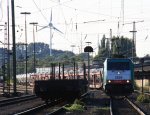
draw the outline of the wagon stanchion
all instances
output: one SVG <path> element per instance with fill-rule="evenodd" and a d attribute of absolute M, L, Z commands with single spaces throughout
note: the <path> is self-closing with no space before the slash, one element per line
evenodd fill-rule
<path fill-rule="evenodd" d="M 74 78 L 72 79 L 75 79 L 75 72 L 77 71 L 75 69 L 76 65 L 74 60 Z"/>
<path fill-rule="evenodd" d="M 62 69 L 62 73 L 63 75 L 62 74 L 64 80 L 64 64 L 63 62 Z"/>
<path fill-rule="evenodd" d="M 59 81 L 61 79 L 60 74 L 60 62 L 59 64 L 59 72 L 58 77 L 59 75 Z"/>
<path fill-rule="evenodd" d="M 55 80 L 55 64 L 53 64 L 53 77 Z"/>
<path fill-rule="evenodd" d="M 142 95 L 144 91 L 143 90 L 143 79 L 144 81 L 143 76 L 144 78 L 143 73 L 144 71 L 143 66 L 144 62 L 144 58 L 142 58 L 140 59 L 142 70 Z"/>
<path fill-rule="evenodd" d="M 51 62 L 51 79 L 53 79 L 53 64 Z"/>
<path fill-rule="evenodd" d="M 84 78 L 85 81 L 86 79 L 86 66 L 84 62 L 83 66 L 83 70 L 84 74 L 83 72 Z"/>

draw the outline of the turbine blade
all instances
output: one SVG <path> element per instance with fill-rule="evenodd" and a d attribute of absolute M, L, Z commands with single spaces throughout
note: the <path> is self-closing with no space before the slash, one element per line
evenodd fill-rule
<path fill-rule="evenodd" d="M 44 27 L 45 26 L 39 25 L 36 26 L 40 27 Z"/>
<path fill-rule="evenodd" d="M 40 29 L 36 31 L 38 31 L 42 30 L 50 26 L 48 25 L 43 27 Z"/>
<path fill-rule="evenodd" d="M 53 25 L 53 29 L 63 34 L 64 34 L 64 33 L 55 27 Z"/>
<path fill-rule="evenodd" d="M 36 28 L 36 33 L 38 30 L 37 29 L 37 25 Z"/>
<path fill-rule="evenodd" d="M 50 24 L 52 21 L 52 8 L 51 10 L 51 14 L 50 19 Z"/>
<path fill-rule="evenodd" d="M 87 34 L 86 34 L 83 41 L 87 38 Z"/>

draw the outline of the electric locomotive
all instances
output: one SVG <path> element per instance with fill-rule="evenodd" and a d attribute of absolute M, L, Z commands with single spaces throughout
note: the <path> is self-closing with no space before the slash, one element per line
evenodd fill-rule
<path fill-rule="evenodd" d="M 125 58 L 108 58 L 104 61 L 103 74 L 103 88 L 106 94 L 110 96 L 126 96 L 131 94 L 134 90 L 134 66 L 133 62 L 129 59 Z"/>

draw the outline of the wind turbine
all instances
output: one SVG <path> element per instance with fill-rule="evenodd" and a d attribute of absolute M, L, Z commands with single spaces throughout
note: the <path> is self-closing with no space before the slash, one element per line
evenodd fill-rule
<path fill-rule="evenodd" d="M 53 25 L 52 20 L 52 8 L 51 10 L 50 21 L 48 25 L 43 27 L 44 28 L 39 29 L 38 31 L 42 30 L 46 28 L 49 28 L 50 30 L 50 47 L 49 45 L 50 49 L 50 56 L 52 56 L 52 37 L 53 39 L 52 29 L 53 29 L 61 33 L 62 34 L 64 33 L 62 32 Z"/>

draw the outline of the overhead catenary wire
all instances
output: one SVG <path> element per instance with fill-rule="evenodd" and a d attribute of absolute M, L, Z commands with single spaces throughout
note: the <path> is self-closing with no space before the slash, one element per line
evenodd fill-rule
<path fill-rule="evenodd" d="M 97 4 L 95 4 L 95 8 L 93 9 L 84 9 L 76 4 L 77 5 L 71 5 L 77 2 L 75 1 L 77 0 L 55 0 L 47 0 L 47 4 L 48 3 L 50 4 L 45 6 L 43 2 L 41 5 L 37 2 L 40 0 L 35 1 L 35 0 L 34 1 L 38 7 L 39 8 L 34 8 L 34 10 L 32 13 L 33 15 L 38 16 L 41 18 L 43 18 L 43 17 L 40 12 L 42 12 L 44 16 L 48 19 L 48 17 L 46 16 L 51 8 L 53 8 L 56 10 L 54 11 L 59 10 L 59 13 L 54 13 L 54 14 L 59 16 L 55 16 L 56 20 L 52 23 L 61 27 L 64 33 L 64 35 L 59 35 L 58 37 L 60 36 L 64 38 L 68 43 L 70 42 L 74 42 L 75 39 L 73 37 L 76 33 L 78 37 L 79 40 L 81 32 L 83 35 L 88 34 L 89 38 L 88 36 L 89 41 L 90 35 L 93 36 L 96 34 L 100 34 L 100 36 L 104 34 L 106 34 L 107 37 L 109 34 L 106 29 L 109 23 L 113 31 L 113 35 L 117 35 L 119 33 L 120 36 L 125 36 L 129 37 L 130 35 L 129 31 L 130 27 L 131 26 L 125 26 L 127 27 L 122 26 L 123 18 L 123 13 L 118 14 L 124 8 L 120 7 L 124 4 L 120 4 L 122 0 L 118 2 L 113 3 L 112 0 L 111 0 L 111 4 L 112 6 L 109 6 L 109 3 L 107 7 L 104 7 L 103 6 L 103 1 L 97 1 L 95 2 L 102 6 L 98 9 L 94 9 L 97 8 Z M 130 22 L 134 20 L 143 19 L 145 19 L 141 17 L 137 17 L 139 14 L 139 12 L 135 12 L 131 13 L 129 12 L 125 12 L 124 19 L 125 19 L 124 22 Z M 84 23 L 91 20 L 93 22 L 97 20 L 99 20 L 104 17 L 106 20 L 103 24 L 98 27 L 98 24 L 96 23 L 89 23 L 89 25 L 83 25 L 88 23 Z M 81 20 L 75 21 L 75 18 L 72 12 L 72 14 L 66 13 L 66 10 L 71 11 L 77 10 L 78 12 L 78 17 L 79 19 L 82 18 Z M 44 21 L 39 20 L 39 26 L 41 25 L 45 25 L 45 18 Z M 143 28 L 137 31 L 143 31 L 145 32 L 145 26 L 143 26 Z M 119 22 L 119 30 L 117 34 L 117 23 Z M 118 8 L 118 12 L 115 14 L 114 15 L 114 10 Z M 102 8 L 104 8 L 108 11 L 107 13 L 103 12 L 104 9 Z M 90 27 L 91 26 L 92 27 L 91 30 L 93 31 L 88 31 L 91 29 L 86 29 Z M 92 17 L 89 19 L 85 17 L 90 16 Z M 77 26 L 78 31 L 77 33 L 75 29 Z M 125 11 L 130 10 L 125 7 Z M 149 21 L 147 17 L 147 22 L 145 21 L 143 22 L 147 23 Z M 142 10 L 143 12 L 141 13 L 145 13 L 143 8 Z M 104 27 L 103 31 L 102 29 L 101 31 L 101 27 Z M 113 6 L 117 3 L 118 6 Z M 146 34 L 143 38 L 144 39 L 146 38 Z M 119 19 L 119 21 L 118 20 L 118 16 L 120 16 Z M 129 18 L 127 18 L 125 17 L 129 16 Z M 83 30 L 82 28 L 87 28 Z M 96 29 L 96 31 L 94 31 L 92 30 Z M 138 32 L 138 34 L 140 34 L 142 33 Z M 146 24 L 146 28 L 148 28 L 147 26 Z M 42 2 L 42 0 L 39 1 Z M 91 4 L 88 5 L 91 6 Z M 132 17 L 130 16 L 133 15 Z M 60 13 L 61 11 L 61 15 Z M 95 29 L 94 27 L 95 25 Z"/>
<path fill-rule="evenodd" d="M 1 15 L 0 22 L 1 22 L 3 18 L 3 9 L 2 4 L 2 0 L 0 1 L 0 5 Z"/>
<path fill-rule="evenodd" d="M 38 6 L 34 0 L 32 0 L 38 10 L 46 21 L 49 22 L 45 16 L 42 12 L 40 8 Z"/>
<path fill-rule="evenodd" d="M 44 19 L 48 22 L 47 18 L 45 16 L 42 12 L 42 10 L 37 6 L 36 2 L 34 0 L 33 1 L 37 9 L 38 9 L 38 11 L 40 12 Z M 65 23 L 66 24 L 66 20 L 62 10 L 61 10 L 64 17 Z M 66 36 L 67 26 L 65 31 L 65 36 Z M 66 2 L 63 2 L 63 3 L 66 3 Z M 60 3 L 58 4 L 60 6 Z M 50 7 L 51 8 L 55 6 Z M 67 2 L 68 2 L 68 1 Z M 61 3 L 62 4 L 62 3 Z M 57 5 L 56 6 L 57 6 Z M 44 10 L 44 9 L 43 9 Z M 39 26 L 39 25 L 38 25 Z M 42 26 L 41 27 L 42 27 Z"/>

